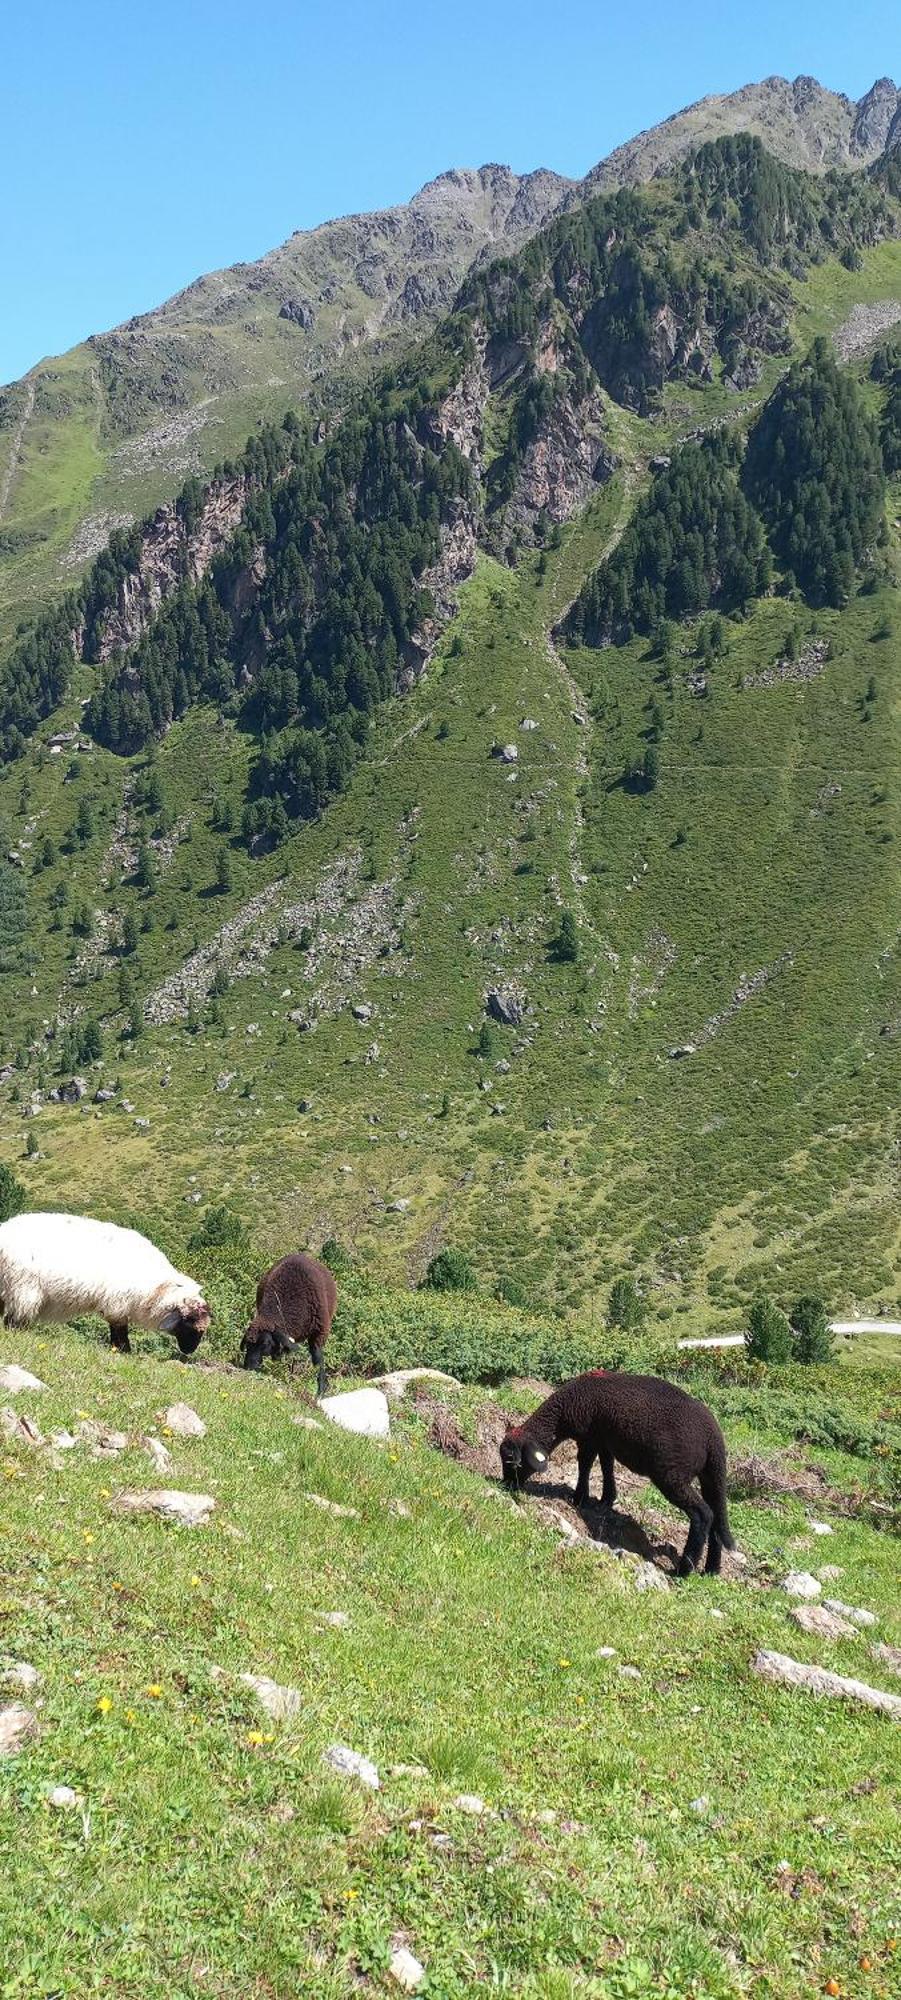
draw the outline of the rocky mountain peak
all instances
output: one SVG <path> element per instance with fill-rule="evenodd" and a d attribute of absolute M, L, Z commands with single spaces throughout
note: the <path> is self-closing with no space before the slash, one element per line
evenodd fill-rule
<path fill-rule="evenodd" d="M 884 77 L 877 80 L 856 106 L 856 114 L 851 134 L 850 146 L 853 154 L 862 154 L 870 157 L 884 150 L 901 105 L 901 95 L 892 79 Z"/>

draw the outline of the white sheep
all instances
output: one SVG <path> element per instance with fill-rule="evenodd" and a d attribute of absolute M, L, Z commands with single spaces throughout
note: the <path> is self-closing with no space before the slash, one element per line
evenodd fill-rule
<path fill-rule="evenodd" d="M 8 1325 L 25 1328 L 39 1322 L 60 1323 L 80 1313 L 97 1313 L 109 1321 L 111 1346 L 130 1353 L 129 1324 L 174 1334 L 182 1355 L 192 1353 L 210 1323 L 210 1311 L 196 1282 L 176 1270 L 156 1246 L 136 1231 L 92 1218 L 63 1213 L 27 1213 L 16 1215 L 0 1226 L 0 1313 Z"/>

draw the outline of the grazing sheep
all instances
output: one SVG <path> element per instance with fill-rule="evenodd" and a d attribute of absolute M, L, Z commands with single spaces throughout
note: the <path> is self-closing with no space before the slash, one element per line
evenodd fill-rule
<path fill-rule="evenodd" d="M 318 1372 L 318 1395 L 324 1395 L 328 1384 L 322 1351 L 330 1330 L 337 1303 L 337 1289 L 333 1275 L 327 1267 L 305 1254 L 291 1253 L 279 1260 L 261 1279 L 257 1289 L 256 1312 L 243 1337 L 242 1345 L 245 1368 L 258 1371 L 264 1358 L 278 1356 L 291 1351 L 303 1340 L 308 1344 L 311 1359 Z"/>
<path fill-rule="evenodd" d="M 210 1323 L 210 1311 L 196 1282 L 175 1269 L 156 1246 L 136 1231 L 92 1218 L 63 1213 L 18 1213 L 0 1227 L 0 1312 L 8 1325 L 25 1328 L 39 1322 L 62 1322 L 80 1313 L 98 1313 L 109 1321 L 111 1345 L 122 1353 L 130 1352 L 129 1324 L 174 1334 L 183 1356 L 193 1352 Z"/>
<path fill-rule="evenodd" d="M 612 1506 L 616 1497 L 614 1460 L 653 1481 L 666 1498 L 690 1517 L 690 1529 L 679 1566 L 680 1576 L 696 1570 L 707 1542 L 707 1572 L 719 1572 L 723 1548 L 734 1548 L 726 1506 L 726 1449 L 720 1428 L 706 1405 L 657 1377 L 594 1370 L 572 1379 L 550 1396 L 523 1424 L 510 1428 L 499 1447 L 505 1482 L 518 1485 L 522 1476 L 545 1469 L 549 1455 L 563 1439 L 575 1439 L 578 1452 L 578 1476 L 574 1499 L 578 1507 L 588 1501 L 590 1472 L 597 1457 L 603 1474 L 602 1505 Z"/>

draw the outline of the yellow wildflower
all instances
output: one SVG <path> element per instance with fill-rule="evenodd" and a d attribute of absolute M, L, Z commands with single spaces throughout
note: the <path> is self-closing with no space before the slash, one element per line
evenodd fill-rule
<path fill-rule="evenodd" d="M 98 1712 L 103 1715 L 109 1714 L 113 1707 L 113 1699 L 106 1694 L 97 1699 L 96 1707 Z"/>
<path fill-rule="evenodd" d="M 558 1667 L 562 1669 L 568 1669 L 572 1663 L 568 1658 L 562 1657 L 558 1659 Z"/>
<path fill-rule="evenodd" d="M 148 1697 L 155 1699 L 161 1697 L 163 1693 L 163 1689 L 161 1685 L 153 1682 L 146 1687 L 145 1692 Z"/>
<path fill-rule="evenodd" d="M 252 1747 L 259 1747 L 265 1741 L 264 1734 L 258 1730 L 252 1730 L 247 1732 L 246 1739 L 247 1744 Z"/>

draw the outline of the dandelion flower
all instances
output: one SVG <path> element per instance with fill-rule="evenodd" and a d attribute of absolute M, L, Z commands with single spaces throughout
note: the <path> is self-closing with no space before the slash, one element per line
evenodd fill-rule
<path fill-rule="evenodd" d="M 344 1892 L 344 1897 L 346 1901 L 357 1899 L 359 1894 L 358 1890 L 354 1888 L 350 1888 Z"/>
<path fill-rule="evenodd" d="M 558 1667 L 561 1669 L 568 1669 L 572 1663 L 568 1658 L 562 1657 L 558 1659 Z"/>
<path fill-rule="evenodd" d="M 264 1734 L 258 1730 L 252 1730 L 247 1732 L 246 1737 L 247 1744 L 252 1747 L 259 1747 L 264 1743 L 265 1739 Z"/>
<path fill-rule="evenodd" d="M 155 1699 L 161 1697 L 163 1693 L 162 1685 L 157 1683 L 152 1683 L 146 1687 L 145 1692 L 148 1697 Z"/>
<path fill-rule="evenodd" d="M 125 1710 L 124 1719 L 127 1724 L 132 1725 L 137 1721 L 137 1714 L 135 1710 L 131 1708 Z"/>
<path fill-rule="evenodd" d="M 109 1713 L 113 1707 L 113 1699 L 106 1694 L 98 1698 L 96 1705 L 97 1710 L 100 1714 L 105 1715 Z"/>
<path fill-rule="evenodd" d="M 190 1581 L 190 1585 L 195 1588 L 200 1586 L 202 1582 L 201 1576 L 196 1574 L 191 1576 Z"/>
<path fill-rule="evenodd" d="M 86 1544 L 92 1544 L 95 1538 L 93 1532 L 89 1530 L 83 1530 L 83 1538 Z"/>

